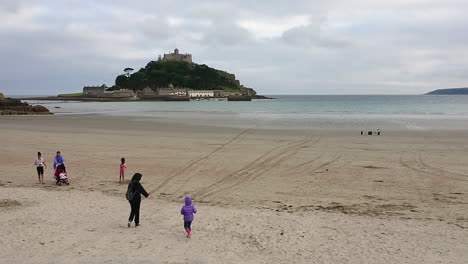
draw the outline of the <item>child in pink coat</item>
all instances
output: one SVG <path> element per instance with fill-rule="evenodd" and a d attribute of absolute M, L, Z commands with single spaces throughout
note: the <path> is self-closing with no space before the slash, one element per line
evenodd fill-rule
<path fill-rule="evenodd" d="M 125 158 L 122 157 L 121 160 L 120 169 L 119 182 L 122 181 L 124 181 L 124 177 L 125 171 L 127 167 L 126 163 L 125 162 Z"/>

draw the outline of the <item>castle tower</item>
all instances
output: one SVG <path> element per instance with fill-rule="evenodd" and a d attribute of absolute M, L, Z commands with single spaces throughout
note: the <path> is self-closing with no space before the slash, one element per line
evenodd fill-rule
<path fill-rule="evenodd" d="M 164 54 L 163 55 L 162 61 L 184 61 L 190 63 L 192 63 L 192 55 L 190 54 L 180 54 L 178 49 L 176 47 L 174 50 L 174 53 Z"/>

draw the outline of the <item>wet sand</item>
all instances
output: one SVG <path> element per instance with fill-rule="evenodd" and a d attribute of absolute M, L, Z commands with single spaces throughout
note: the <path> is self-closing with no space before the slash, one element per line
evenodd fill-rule
<path fill-rule="evenodd" d="M 174 122 L 164 118 L 125 117 L 90 115 L 33 116 L 5 117 L 0 119 L 0 135 L 2 147 L 0 159 L 0 218 L 5 226 L 0 233 L 1 260 L 12 263 L 126 263 L 135 258 L 142 263 L 440 263 L 465 263 L 468 258 L 468 167 L 468 133 L 454 120 L 453 129 L 409 129 L 381 120 L 373 124 L 366 120 L 369 127 L 386 127 L 381 136 L 360 136 L 360 127 L 347 125 L 340 129 L 339 120 L 301 120 L 301 130 L 276 122 L 273 129 L 267 121 L 245 122 L 243 126 L 229 127 L 230 122 L 242 124 L 242 120 L 205 120 L 201 126 L 192 120 Z M 155 198 L 142 201 L 141 227 L 127 229 L 126 224 L 130 207 L 124 197 L 126 183 L 118 183 L 119 163 L 121 156 L 127 159 L 127 180 L 135 171 L 144 174 L 142 184 Z M 54 186 L 51 168 L 46 170 L 46 185 L 38 185 L 33 164 L 36 151 L 42 151 L 50 168 L 56 150 L 61 150 L 65 158 L 71 182 L 70 186 Z M 192 240 L 185 239 L 179 212 L 185 195 L 192 195 L 199 212 L 193 224 L 194 232 Z"/>

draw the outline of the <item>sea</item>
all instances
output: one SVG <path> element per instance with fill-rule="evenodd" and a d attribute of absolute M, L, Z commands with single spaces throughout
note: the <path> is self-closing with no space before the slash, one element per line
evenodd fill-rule
<path fill-rule="evenodd" d="M 84 114 L 93 114 L 119 116 L 152 117 L 159 118 L 205 120 L 212 118 L 218 118 L 268 120 L 309 120 L 313 119 L 342 120 L 390 120 L 394 123 L 400 122 L 410 129 L 423 129 L 428 125 L 420 125 L 413 120 L 452 121 L 451 126 L 463 129 L 468 126 L 468 95 L 268 95 L 271 99 L 254 100 L 247 102 L 208 101 L 172 102 L 71 102 L 49 101 L 27 101 L 32 104 L 42 104 L 57 115 Z M 444 127 L 444 122 L 438 122 L 440 127 Z"/>
<path fill-rule="evenodd" d="M 225 112 L 245 114 L 286 115 L 296 116 L 322 114 L 375 114 L 390 115 L 394 114 L 401 115 L 468 115 L 468 95 L 269 95 L 272 99 L 264 99 L 247 102 L 203 101 L 177 102 L 72 102 L 50 101 L 29 101 L 28 103 L 44 105 L 57 114 L 87 114 L 91 113 L 100 114 L 149 114 L 157 112 Z"/>

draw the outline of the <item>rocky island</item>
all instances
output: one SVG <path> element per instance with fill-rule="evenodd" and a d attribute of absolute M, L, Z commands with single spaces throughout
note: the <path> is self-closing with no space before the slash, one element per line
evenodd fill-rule
<path fill-rule="evenodd" d="M 241 85 L 239 80 L 237 80 L 235 75 L 222 70 L 215 69 L 203 64 L 199 64 L 192 62 L 191 54 L 180 54 L 178 49 L 174 49 L 174 53 L 164 54 L 163 58 L 160 55 L 157 61 L 152 61 L 138 71 L 132 74 L 133 69 L 129 68 L 125 69 L 126 73 L 116 77 L 114 90 L 124 88 L 133 90 L 134 92 L 141 91 L 147 87 L 155 91 L 159 88 L 167 88 L 171 86 L 181 89 L 216 91 L 221 91 L 229 95 L 248 95 L 252 96 L 257 94 L 255 90 Z"/>
<path fill-rule="evenodd" d="M 104 84 L 99 86 L 84 86 L 82 93 L 68 94 L 63 94 L 56 97 L 27 98 L 37 100 L 58 100 L 65 101 L 69 100 L 84 101 L 177 101 L 204 100 L 237 101 L 249 101 L 252 99 L 271 99 L 264 96 L 258 95 L 254 89 L 242 85 L 235 75 L 222 70 L 215 69 L 203 64 L 193 63 L 191 54 L 181 54 L 177 48 L 173 53 L 164 54 L 159 56 L 157 60 L 151 61 L 144 67 L 135 72 L 133 68 L 128 67 L 124 69 L 124 73 L 117 76 L 114 85 L 109 87 Z"/>

